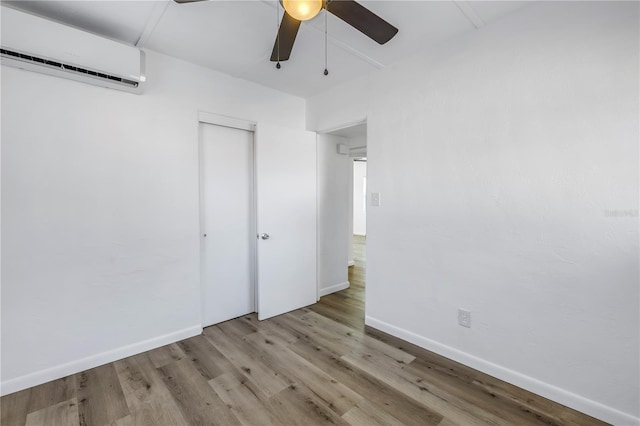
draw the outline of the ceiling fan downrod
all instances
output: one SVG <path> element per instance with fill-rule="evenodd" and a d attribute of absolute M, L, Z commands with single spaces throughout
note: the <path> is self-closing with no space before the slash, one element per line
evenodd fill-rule
<path fill-rule="evenodd" d="M 324 48 L 325 46 L 325 65 L 324 74 L 326 77 L 329 73 L 328 68 L 327 62 L 328 63 L 328 30 L 328 16 L 327 3 L 325 0 L 324 4 L 325 26 Z"/>
<path fill-rule="evenodd" d="M 277 36 L 276 40 L 277 46 L 277 58 L 276 69 L 281 69 L 280 58 L 280 34 L 279 13 L 279 5 L 280 1 L 276 0 L 276 20 Z"/>

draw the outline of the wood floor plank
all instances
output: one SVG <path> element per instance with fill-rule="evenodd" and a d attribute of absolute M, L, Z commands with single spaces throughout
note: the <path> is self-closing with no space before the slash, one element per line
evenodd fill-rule
<path fill-rule="evenodd" d="M 353 289 L 347 289 L 344 291 L 333 293 L 324 297 L 322 305 L 327 305 L 333 308 L 341 309 L 344 311 L 348 311 L 352 309 L 364 309 L 364 300 L 358 293 L 355 288 Z M 317 306 L 316 305 L 312 305 L 306 309 L 310 309 Z"/>
<path fill-rule="evenodd" d="M 287 329 L 283 328 L 279 321 L 280 316 L 258 322 L 257 315 L 254 314 L 250 316 L 245 316 L 240 319 L 241 321 L 250 322 L 255 325 L 256 329 L 267 336 L 273 336 L 285 341 L 289 344 L 295 343 L 299 340 L 300 336 L 291 332 Z"/>
<path fill-rule="evenodd" d="M 391 358 L 399 362 L 407 364 L 414 360 L 415 356 L 371 337 L 358 330 L 351 329 L 343 325 L 314 312 L 302 309 L 295 312 L 290 313 L 288 317 L 294 317 L 307 325 L 307 330 L 312 332 L 320 341 L 326 347 L 334 349 L 336 353 L 340 353 L 345 354 L 344 348 L 348 348 L 349 352 L 360 352 L 364 350 L 375 351 Z"/>
<path fill-rule="evenodd" d="M 407 425 L 438 425 L 444 416 L 433 411 L 378 379 L 374 376 L 364 372 L 350 365 L 333 353 L 308 341 L 301 340 L 297 343 L 289 346 L 289 348 L 326 372 L 376 405 L 382 410 L 391 414 Z"/>
<path fill-rule="evenodd" d="M 239 425 L 240 423 L 215 391 L 211 388 L 206 380 L 188 359 L 184 359 L 159 368 L 163 380 L 179 407 L 182 414 L 189 424 L 196 425 Z"/>
<path fill-rule="evenodd" d="M 384 382 L 417 401 L 458 423 L 469 425 L 507 425 L 507 422 L 484 411 L 481 407 L 467 406 L 460 407 L 457 398 L 451 396 L 434 387 L 430 388 L 417 381 L 420 377 L 416 378 L 410 375 L 405 374 L 392 363 L 387 363 L 381 358 L 364 353 L 359 356 L 353 355 L 346 355 L 342 357 L 344 361 L 370 374 L 374 375 Z"/>
<path fill-rule="evenodd" d="M 269 399 L 269 409 L 278 419 L 279 423 L 283 425 L 298 426 L 331 425 L 344 426 L 349 424 L 315 397 L 302 385 L 294 384 Z"/>
<path fill-rule="evenodd" d="M 177 343 L 185 355 L 185 358 L 192 362 L 197 370 L 208 380 L 212 379 L 233 369 L 231 362 L 222 354 L 204 337 L 200 335 L 182 341 Z"/>
<path fill-rule="evenodd" d="M 0 400 L 0 425 L 16 426 L 20 426 L 25 424 L 28 412 L 28 407 L 32 389 L 28 389 L 17 392 L 4 396 Z"/>
<path fill-rule="evenodd" d="M 258 350 L 262 351 L 262 355 L 273 369 L 294 383 L 298 382 L 304 385 L 318 398 L 324 402 L 327 406 L 340 415 L 351 409 L 355 404 L 363 399 L 361 395 L 339 382 L 322 370 L 294 352 L 288 349 L 286 341 L 279 341 L 273 336 L 266 336 L 259 332 L 246 336 L 247 341 L 252 343 Z"/>
<path fill-rule="evenodd" d="M 358 329 L 364 326 L 364 318 L 360 318 L 353 315 L 355 312 L 359 312 L 362 308 L 356 308 L 352 307 L 348 309 L 342 308 L 337 304 L 331 303 L 333 299 L 329 298 L 322 303 L 311 307 L 310 310 L 344 325 L 347 326 Z"/>
<path fill-rule="evenodd" d="M 148 353 L 150 359 L 154 367 L 158 368 L 168 364 L 172 362 L 178 361 L 185 356 L 183 352 L 180 348 L 176 342 L 153 350 Z"/>
<path fill-rule="evenodd" d="M 231 410 L 234 415 L 243 425 L 250 426 L 256 425 L 275 426 L 280 423 L 276 417 L 270 412 L 265 404 L 269 398 L 263 393 L 250 381 L 240 373 L 227 373 L 209 381 L 210 385 Z"/>
<path fill-rule="evenodd" d="M 588 426 L 596 426 L 604 424 L 598 420 L 540 396 L 534 395 L 523 389 L 487 375 L 480 373 L 477 378 L 472 382 L 473 386 L 481 387 L 483 391 L 491 395 L 495 395 L 499 398 L 510 400 L 524 411 L 533 416 L 542 420 L 552 418 L 556 424 L 562 424 Z"/>
<path fill-rule="evenodd" d="M 241 371 L 260 389 L 269 396 L 273 396 L 289 386 L 289 383 L 276 372 L 273 371 L 260 360 L 260 354 L 250 350 L 234 335 L 225 333 L 219 328 L 215 326 L 204 329 L 204 334 L 208 341 L 226 357 L 237 368 Z"/>
<path fill-rule="evenodd" d="M 156 400 L 140 405 L 136 410 L 131 412 L 131 414 L 112 423 L 113 426 L 147 426 L 170 425 L 185 425 L 189 424 L 184 417 L 181 412 L 175 412 L 179 409 L 170 408 Z"/>
<path fill-rule="evenodd" d="M 46 407 L 28 414 L 26 420 L 26 426 L 79 426 L 79 419 L 77 399 L 75 397 L 71 399 L 47 406 Z"/>
<path fill-rule="evenodd" d="M 437 425 L 440 426 L 465 426 L 463 425 L 455 422 L 449 418 L 443 418 L 443 420 Z"/>
<path fill-rule="evenodd" d="M 240 339 L 245 336 L 249 334 L 255 333 L 257 330 L 257 325 L 255 325 L 249 321 L 243 321 L 242 319 L 238 320 L 227 321 L 216 325 L 226 333 L 230 334 Z"/>
<path fill-rule="evenodd" d="M 139 424 L 185 424 L 186 422 L 176 402 L 163 381 L 159 371 L 155 369 L 151 360 L 150 353 L 144 353 L 118 361 L 114 364 L 131 416 L 131 420 Z"/>
<path fill-rule="evenodd" d="M 559 425 L 559 421 L 550 415 L 536 414 L 522 406 L 500 396 L 486 391 L 467 382 L 464 377 L 457 377 L 449 372 L 432 368 L 431 364 L 422 360 L 417 359 L 403 368 L 407 374 L 417 378 L 416 382 L 430 389 L 437 389 L 450 400 L 455 397 L 454 405 L 461 406 L 465 405 L 482 407 L 484 411 L 501 419 L 511 424 L 538 426 L 542 425 L 555 426 Z"/>
<path fill-rule="evenodd" d="M 88 426 L 109 424 L 129 414 L 128 407 L 116 372 L 113 364 L 108 364 L 79 373 L 75 377 L 77 389 L 79 420 L 81 426 Z"/>
<path fill-rule="evenodd" d="M 341 417 L 353 426 L 404 426 L 406 425 L 391 415 L 381 410 L 373 404 L 367 401 L 361 401 Z"/>
<path fill-rule="evenodd" d="M 72 375 L 40 385 L 32 390 L 29 400 L 27 411 L 31 413 L 65 401 L 68 401 L 76 396 L 76 389 L 75 376 Z"/>
<path fill-rule="evenodd" d="M 403 340 L 368 326 L 364 328 L 366 334 L 389 345 L 393 346 L 405 352 L 412 354 L 418 362 L 423 362 L 431 366 L 431 368 L 441 371 L 446 374 L 450 374 L 469 383 L 473 382 L 479 373 L 478 371 L 419 347 Z"/>

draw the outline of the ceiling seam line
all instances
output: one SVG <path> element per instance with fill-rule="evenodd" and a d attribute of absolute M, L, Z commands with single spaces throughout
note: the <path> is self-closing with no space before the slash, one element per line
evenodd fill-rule
<path fill-rule="evenodd" d="M 164 15 L 171 1 L 163 1 L 155 4 L 153 9 L 147 21 L 143 30 L 135 44 L 135 46 L 140 48 L 144 48 L 147 42 L 155 30 L 155 29 Z"/>
<path fill-rule="evenodd" d="M 461 12 L 473 26 L 477 29 L 484 27 L 486 24 L 471 5 L 468 1 L 458 0 L 453 0 L 453 2 Z"/>

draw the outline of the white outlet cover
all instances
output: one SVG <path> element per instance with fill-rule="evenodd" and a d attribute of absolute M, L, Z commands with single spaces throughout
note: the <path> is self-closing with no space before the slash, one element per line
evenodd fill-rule
<path fill-rule="evenodd" d="M 380 193 L 371 193 L 371 205 L 374 206 L 380 206 Z"/>
<path fill-rule="evenodd" d="M 458 311 L 458 321 L 459 325 L 464 327 L 471 328 L 471 312 L 468 310 L 460 308 Z"/>

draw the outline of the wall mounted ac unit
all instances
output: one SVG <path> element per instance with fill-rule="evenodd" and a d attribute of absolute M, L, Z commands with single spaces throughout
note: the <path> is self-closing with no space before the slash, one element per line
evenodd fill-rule
<path fill-rule="evenodd" d="M 134 93 L 142 93 L 145 77 L 144 70 L 144 52 L 137 48 L 76 29 L 7 7 L 1 6 L 1 34 L 0 38 L 1 48 L 1 64 L 61 77 L 91 84 Z"/>

